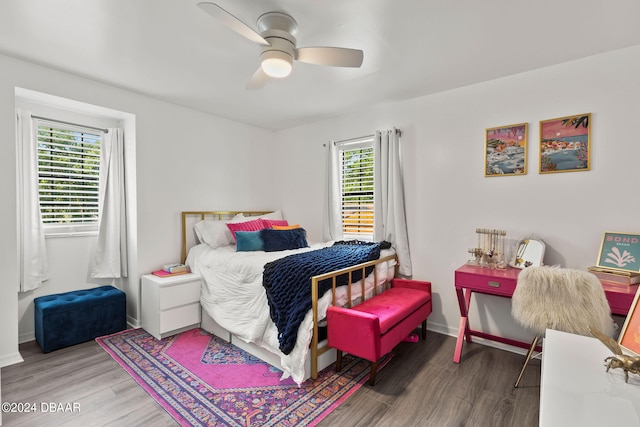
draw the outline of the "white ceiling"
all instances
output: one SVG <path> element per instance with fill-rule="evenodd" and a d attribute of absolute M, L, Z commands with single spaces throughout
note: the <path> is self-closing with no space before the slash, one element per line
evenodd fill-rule
<path fill-rule="evenodd" d="M 283 129 L 376 105 L 425 95 L 568 61 L 612 50 L 640 44 L 640 0 L 229 0 L 212 0 L 253 28 L 258 16 L 267 11 L 285 11 L 298 21 L 297 46 L 340 46 L 364 50 L 364 62 L 360 69 L 327 67 L 296 62 L 289 78 L 270 82 L 261 90 L 251 91 L 244 88 L 258 65 L 259 47 L 221 24 L 196 6 L 200 0 L 0 0 L 0 53 L 26 60 L 223 117 L 273 130 Z"/>

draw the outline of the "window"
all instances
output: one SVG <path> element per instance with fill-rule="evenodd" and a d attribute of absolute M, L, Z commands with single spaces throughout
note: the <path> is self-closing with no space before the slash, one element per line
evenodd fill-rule
<path fill-rule="evenodd" d="M 374 222 L 374 163 L 373 138 L 366 138 L 346 143 L 338 143 L 338 150 L 340 170 L 340 190 L 342 221 L 342 229 L 344 237 L 348 239 L 373 240 Z"/>
<path fill-rule="evenodd" d="M 47 234 L 59 233 L 94 232 L 98 230 L 99 199 L 100 153 L 103 136 L 103 131 L 76 125 L 38 119 L 34 119 L 37 130 L 37 148 L 40 209 L 44 226 Z"/>

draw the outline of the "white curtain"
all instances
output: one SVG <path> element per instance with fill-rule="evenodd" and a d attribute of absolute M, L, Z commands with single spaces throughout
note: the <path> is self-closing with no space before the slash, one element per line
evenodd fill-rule
<path fill-rule="evenodd" d="M 412 275 L 412 269 L 406 220 L 403 177 L 400 148 L 400 133 L 396 128 L 385 131 L 376 131 L 374 139 L 374 188 L 375 208 L 374 241 L 386 240 L 390 242 L 396 250 L 399 261 L 399 274 L 403 276 L 408 277 Z"/>
<path fill-rule="evenodd" d="M 91 278 L 116 278 L 127 277 L 127 238 L 126 215 L 124 157 L 124 134 L 122 129 L 114 128 L 109 128 L 103 141 L 103 146 L 101 150 L 100 211 L 100 219 L 99 232 L 95 255 L 91 267 Z"/>
<path fill-rule="evenodd" d="M 327 163 L 327 202 L 324 204 L 327 210 L 325 213 L 326 217 L 324 222 L 325 228 L 324 232 L 326 240 L 340 240 L 343 238 L 342 229 L 342 223 L 340 195 L 340 185 L 339 160 L 335 141 L 330 141 L 329 145 Z"/>
<path fill-rule="evenodd" d="M 37 145 L 35 140 L 37 132 L 31 118 L 31 112 L 16 110 L 17 163 L 18 175 L 18 220 L 20 267 L 20 275 L 19 292 L 26 292 L 41 287 L 44 281 L 48 280 L 48 263 L 43 226 L 39 203 L 38 182 L 38 172 Z"/>

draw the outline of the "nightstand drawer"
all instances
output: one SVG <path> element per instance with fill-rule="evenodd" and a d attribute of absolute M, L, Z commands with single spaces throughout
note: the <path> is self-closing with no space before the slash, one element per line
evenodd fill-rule
<path fill-rule="evenodd" d="M 163 286 L 160 291 L 159 309 L 163 311 L 173 307 L 177 307 L 191 303 L 199 303 L 201 285 L 200 280 L 197 280 L 186 283 Z"/>
<path fill-rule="evenodd" d="M 195 304 L 186 305 L 165 311 L 160 313 L 160 331 L 172 331 L 184 327 L 185 325 L 198 324 L 200 321 L 200 307 L 199 303 L 193 303 Z"/>

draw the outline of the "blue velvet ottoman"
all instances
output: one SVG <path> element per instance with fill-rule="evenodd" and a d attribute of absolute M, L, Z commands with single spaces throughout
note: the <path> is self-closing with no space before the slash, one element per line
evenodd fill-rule
<path fill-rule="evenodd" d="M 114 333 L 126 329 L 126 296 L 124 292 L 112 286 L 103 286 L 94 288 L 44 296 L 34 299 L 35 309 L 35 336 L 37 341 L 44 353 L 92 340 L 97 337 Z"/>

